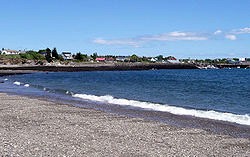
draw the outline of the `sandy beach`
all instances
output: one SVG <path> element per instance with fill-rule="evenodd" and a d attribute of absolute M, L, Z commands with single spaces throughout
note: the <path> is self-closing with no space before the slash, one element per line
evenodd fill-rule
<path fill-rule="evenodd" d="M 250 156 L 250 139 L 244 138 L 237 138 L 226 135 L 218 135 L 207 132 L 201 129 L 183 128 L 179 128 L 167 125 L 163 123 L 153 121 L 149 121 L 138 118 L 130 118 L 125 116 L 121 116 L 90 109 L 79 108 L 67 105 L 63 105 L 52 102 L 19 96 L 8 95 L 3 93 L 0 96 L 0 155 L 3 156 Z"/>

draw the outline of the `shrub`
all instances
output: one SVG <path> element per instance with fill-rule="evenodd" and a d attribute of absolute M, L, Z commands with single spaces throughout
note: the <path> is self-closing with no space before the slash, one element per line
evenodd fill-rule
<path fill-rule="evenodd" d="M 34 60 L 45 60 L 45 57 L 42 55 L 35 51 L 27 51 L 26 53 L 20 54 L 20 57 L 25 59 Z"/>

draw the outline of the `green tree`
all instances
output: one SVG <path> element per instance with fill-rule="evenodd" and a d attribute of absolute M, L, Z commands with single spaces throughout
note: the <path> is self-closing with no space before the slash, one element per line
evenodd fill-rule
<path fill-rule="evenodd" d="M 139 62 L 140 60 L 140 59 L 137 55 L 133 54 L 130 58 L 130 61 L 133 62 Z"/>
<path fill-rule="evenodd" d="M 210 59 L 205 59 L 205 63 L 212 63 L 212 60 Z"/>
<path fill-rule="evenodd" d="M 239 61 L 239 58 L 233 58 L 234 61 Z"/>
<path fill-rule="evenodd" d="M 83 57 L 81 53 L 82 52 L 80 52 L 76 54 L 74 58 L 75 59 L 81 61 L 83 61 Z"/>
<path fill-rule="evenodd" d="M 164 59 L 163 55 L 159 55 L 155 57 L 159 60 L 157 61 L 162 61 Z"/>
<path fill-rule="evenodd" d="M 52 56 L 51 51 L 48 47 L 46 50 L 46 54 L 45 57 L 46 59 L 49 63 L 52 62 Z"/>
<path fill-rule="evenodd" d="M 81 54 L 81 52 L 77 53 L 74 57 L 74 59 L 75 59 L 79 61 L 88 61 L 88 57 L 87 54 Z"/>
<path fill-rule="evenodd" d="M 220 63 L 225 63 L 223 64 L 227 63 L 227 59 L 225 58 L 224 58 L 220 60 Z"/>
<path fill-rule="evenodd" d="M 140 59 L 144 62 L 149 62 L 148 57 L 144 56 Z"/>
<path fill-rule="evenodd" d="M 88 55 L 86 54 L 82 54 L 83 61 L 88 61 Z"/>
<path fill-rule="evenodd" d="M 97 60 L 95 59 L 99 56 L 98 55 L 97 53 L 93 53 L 91 56 L 93 60 Z"/>
<path fill-rule="evenodd" d="M 61 61 L 64 61 L 64 59 L 62 55 L 60 55 L 62 54 L 58 55 L 58 59 Z"/>
<path fill-rule="evenodd" d="M 59 59 L 59 54 L 58 56 L 57 49 L 55 47 L 52 51 L 52 57 L 56 58 L 54 59 Z"/>
<path fill-rule="evenodd" d="M 28 51 L 25 53 L 20 54 L 20 57 L 25 59 L 34 60 L 43 60 L 46 58 L 44 56 L 35 51 L 31 50 L 29 51 Z"/>

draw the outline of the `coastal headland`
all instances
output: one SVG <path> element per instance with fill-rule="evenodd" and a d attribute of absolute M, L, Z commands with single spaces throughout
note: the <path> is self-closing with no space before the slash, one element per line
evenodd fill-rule
<path fill-rule="evenodd" d="M 76 107 L 34 98 L 29 98 L 21 96 L 9 95 L 1 93 L 0 96 L 0 152 L 1 156 L 250 156 L 250 139 L 246 138 L 237 138 L 229 135 L 215 134 L 201 129 L 189 128 L 181 128 L 172 126 L 159 122 L 130 117 L 107 113 L 91 109 L 80 108 Z"/>

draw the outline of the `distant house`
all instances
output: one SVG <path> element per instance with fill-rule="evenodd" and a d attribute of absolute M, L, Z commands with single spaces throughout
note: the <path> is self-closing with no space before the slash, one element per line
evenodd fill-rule
<path fill-rule="evenodd" d="M 167 60 L 167 62 L 172 63 L 176 63 L 174 64 L 181 63 L 180 61 L 176 60 Z"/>
<path fill-rule="evenodd" d="M 7 49 L 3 49 L 1 53 L 2 54 L 10 55 L 19 54 L 22 52 L 20 51 Z"/>
<path fill-rule="evenodd" d="M 106 60 L 104 61 L 110 62 L 114 62 L 114 58 L 112 57 L 106 57 Z"/>
<path fill-rule="evenodd" d="M 172 56 L 168 56 L 167 59 L 168 60 L 178 60 L 176 58 Z"/>
<path fill-rule="evenodd" d="M 153 57 L 148 60 L 151 62 L 155 62 L 159 59 L 156 58 L 153 58 Z"/>
<path fill-rule="evenodd" d="M 232 64 L 238 64 L 239 63 L 239 59 L 229 58 L 227 58 L 227 63 Z"/>
<path fill-rule="evenodd" d="M 241 62 L 245 62 L 246 60 L 246 58 L 239 58 L 240 63 Z"/>
<path fill-rule="evenodd" d="M 62 56 L 64 60 L 72 60 L 73 58 L 72 54 L 70 53 L 72 52 L 62 52 Z"/>
<path fill-rule="evenodd" d="M 129 62 L 130 61 L 130 57 L 128 56 L 117 56 L 116 59 L 117 62 Z"/>
<path fill-rule="evenodd" d="M 244 65 L 250 65 L 250 58 L 239 58 L 239 62 L 237 63 Z"/>
<path fill-rule="evenodd" d="M 105 62 L 106 60 L 107 59 L 103 57 L 99 57 L 95 59 L 97 62 Z"/>
<path fill-rule="evenodd" d="M 180 63 L 180 61 L 175 58 L 176 57 L 170 56 L 168 58 L 167 56 L 167 61 L 170 63 Z"/>

